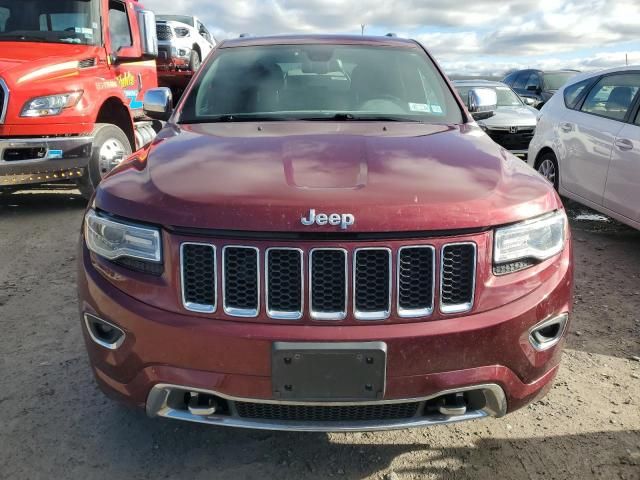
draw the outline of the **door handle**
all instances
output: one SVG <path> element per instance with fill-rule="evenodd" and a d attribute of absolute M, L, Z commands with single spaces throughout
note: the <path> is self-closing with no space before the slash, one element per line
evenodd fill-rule
<path fill-rule="evenodd" d="M 631 140 L 623 138 L 618 138 L 620 139 L 616 139 L 614 143 L 617 148 L 622 151 L 629 151 L 633 149 L 633 143 Z"/>
<path fill-rule="evenodd" d="M 560 124 L 560 127 L 563 132 L 570 132 L 573 130 L 573 126 L 571 123 L 567 123 L 565 122 Z"/>

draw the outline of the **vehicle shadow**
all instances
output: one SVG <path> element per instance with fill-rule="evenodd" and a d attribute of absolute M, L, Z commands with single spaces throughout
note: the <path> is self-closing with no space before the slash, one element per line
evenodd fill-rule
<path fill-rule="evenodd" d="M 0 194 L 0 216 L 11 215 L 39 215 L 54 212 L 73 210 L 82 210 L 87 206 L 87 201 L 80 194 L 77 190 L 70 187 L 53 190 L 27 190 L 18 192 L 11 194 Z"/>
<path fill-rule="evenodd" d="M 121 473 L 123 478 L 174 478 L 178 476 L 199 479 L 233 478 L 238 479 L 291 478 L 394 478 L 385 475 L 392 471 L 400 478 L 473 479 L 586 478 L 637 478 L 640 461 L 640 431 L 636 430 L 549 436 L 541 432 L 539 437 L 511 438 L 478 438 L 471 441 L 450 426 L 387 433 L 339 434 L 271 432 L 229 429 L 181 423 L 162 419 L 147 419 L 139 412 L 115 407 L 106 415 L 112 417 L 108 423 L 111 428 L 100 433 L 96 450 L 84 451 L 97 458 L 91 460 L 106 464 L 110 474 Z M 465 426 L 470 431 L 478 423 Z"/>

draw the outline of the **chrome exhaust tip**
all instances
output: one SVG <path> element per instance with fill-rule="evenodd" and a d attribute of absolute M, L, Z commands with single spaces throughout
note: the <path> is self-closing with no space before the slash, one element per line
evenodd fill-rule
<path fill-rule="evenodd" d="M 532 327 L 529 331 L 529 341 L 533 348 L 539 351 L 545 351 L 552 348 L 560 342 L 565 332 L 569 317 L 568 313 L 564 313 L 562 314 L 545 320 Z"/>

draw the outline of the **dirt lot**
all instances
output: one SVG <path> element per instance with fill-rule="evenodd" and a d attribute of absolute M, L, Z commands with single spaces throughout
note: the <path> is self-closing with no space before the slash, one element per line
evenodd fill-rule
<path fill-rule="evenodd" d="M 192 480 L 220 478 L 239 479 L 287 478 L 456 479 L 467 478 L 490 479 L 640 479 L 640 362 L 631 358 L 640 354 L 640 234 L 610 222 L 574 221 L 577 275 L 576 309 L 567 349 L 558 380 L 548 398 L 503 419 L 409 431 L 357 434 L 293 434 L 229 430 L 146 418 L 142 411 L 132 411 L 106 400 L 94 385 L 82 342 L 75 298 L 75 250 L 84 204 L 76 194 L 43 192 L 0 197 L 0 478 L 22 479 L 185 478 Z"/>

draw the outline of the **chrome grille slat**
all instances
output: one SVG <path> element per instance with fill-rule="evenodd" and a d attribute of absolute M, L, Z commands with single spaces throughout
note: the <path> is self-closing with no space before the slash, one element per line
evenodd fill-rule
<path fill-rule="evenodd" d="M 473 307 L 475 296 L 475 284 L 477 257 L 477 247 L 475 243 L 470 242 L 446 243 L 441 250 L 440 273 L 440 308 L 443 313 L 448 314 L 469 312 Z"/>
<path fill-rule="evenodd" d="M 387 248 L 375 248 L 359 248 L 354 251 L 353 262 L 353 302 L 354 316 L 359 320 L 384 320 L 390 317 L 391 309 L 392 273 L 392 263 L 391 250 Z"/>
<path fill-rule="evenodd" d="M 190 243 L 182 243 L 180 250 L 181 278 L 181 286 L 182 300 L 184 308 L 190 311 L 202 313 L 214 313 L 217 308 L 217 294 L 216 290 L 217 280 L 216 247 L 210 244 Z"/>
<path fill-rule="evenodd" d="M 339 248 L 318 248 L 311 250 L 309 257 L 309 298 L 310 314 L 313 319 L 327 321 L 339 321 L 345 319 L 347 314 L 348 273 L 347 258 L 347 251 Z M 314 264 L 319 257 L 324 257 L 324 261 L 318 261 L 318 265 Z M 339 256 L 343 257 L 341 261 Z"/>
<path fill-rule="evenodd" d="M 222 274 L 223 296 L 223 307 L 226 314 L 237 317 L 257 317 L 260 310 L 260 253 L 258 248 L 243 246 L 225 246 L 222 251 L 223 261 Z"/>
<path fill-rule="evenodd" d="M 296 248 L 274 247 L 266 250 L 265 257 L 265 293 L 267 314 L 270 318 L 288 320 L 297 320 L 303 317 L 304 305 L 304 254 L 302 250 Z"/>
<path fill-rule="evenodd" d="M 397 256 L 397 312 L 399 317 L 406 318 L 415 318 L 428 316 L 432 314 L 434 309 L 435 287 L 436 280 L 435 275 L 436 268 L 435 263 L 435 247 L 428 245 L 422 246 L 406 246 L 399 248 Z"/>

